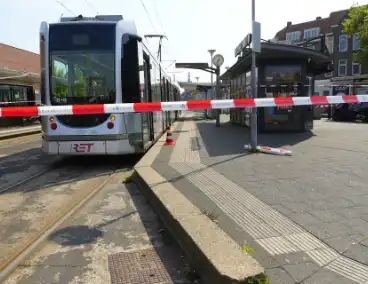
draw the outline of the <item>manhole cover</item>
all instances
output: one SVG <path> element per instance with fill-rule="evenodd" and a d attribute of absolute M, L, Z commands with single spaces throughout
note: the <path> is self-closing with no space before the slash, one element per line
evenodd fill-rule
<path fill-rule="evenodd" d="M 123 252 L 108 256 L 108 263 L 112 284 L 152 284 L 156 283 L 165 284 L 173 283 L 172 278 L 167 271 L 163 263 L 154 248 L 148 249 L 131 252 Z"/>

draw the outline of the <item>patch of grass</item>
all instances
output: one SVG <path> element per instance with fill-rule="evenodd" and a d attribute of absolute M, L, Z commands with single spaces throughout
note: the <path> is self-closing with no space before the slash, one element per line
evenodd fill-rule
<path fill-rule="evenodd" d="M 246 280 L 248 281 L 243 284 L 269 284 L 269 281 L 267 275 L 263 274 L 258 274 L 260 275 L 257 275 Z"/>
<path fill-rule="evenodd" d="M 250 253 L 254 251 L 254 249 L 250 247 L 245 243 L 247 242 L 244 242 L 243 245 L 241 245 L 242 250 L 246 252 L 246 253 Z"/>
<path fill-rule="evenodd" d="M 127 184 L 133 183 L 133 179 L 132 176 L 127 177 L 124 181 L 123 179 L 122 183 Z"/>

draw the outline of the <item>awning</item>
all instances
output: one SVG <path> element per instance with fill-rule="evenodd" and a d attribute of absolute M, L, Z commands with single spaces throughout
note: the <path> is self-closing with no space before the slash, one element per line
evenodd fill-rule
<path fill-rule="evenodd" d="M 319 51 L 304 47 L 295 45 L 274 43 L 268 42 L 261 42 L 261 52 L 256 54 L 256 58 L 257 62 L 264 60 L 271 59 L 301 59 L 305 58 L 307 60 L 313 65 L 314 75 L 316 75 L 330 72 L 332 67 L 331 66 L 331 60 L 329 56 Z M 252 58 L 250 49 L 247 49 L 244 51 L 245 55 L 239 58 L 238 61 L 221 76 L 221 80 L 227 80 L 232 78 L 238 75 L 251 70 Z"/>

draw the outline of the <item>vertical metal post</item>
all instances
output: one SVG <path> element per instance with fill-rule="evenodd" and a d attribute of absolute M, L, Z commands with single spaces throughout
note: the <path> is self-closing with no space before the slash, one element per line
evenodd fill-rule
<path fill-rule="evenodd" d="M 216 70 L 216 99 L 221 99 L 220 96 L 220 67 L 217 67 Z M 221 109 L 217 109 L 216 112 L 216 126 L 220 126 L 220 117 Z"/>
<path fill-rule="evenodd" d="M 214 95 L 213 97 L 214 91 L 213 77 L 213 73 L 211 73 L 211 95 L 212 97 L 208 98 L 207 94 L 206 93 L 206 97 L 207 101 L 209 99 L 214 99 Z M 212 61 L 213 59 L 213 55 L 215 51 L 216 53 L 216 50 L 214 49 L 209 49 L 208 51 L 210 54 L 210 66 L 212 71 L 213 65 Z M 209 116 L 209 112 L 212 110 L 205 110 L 206 116 Z M 211 116 L 212 118 L 212 114 L 211 112 Z"/>
<path fill-rule="evenodd" d="M 252 110 L 251 121 L 251 149 L 255 151 L 258 143 L 257 138 L 257 108 L 253 108 Z M 251 84 L 252 94 L 253 98 L 257 98 L 257 92 L 256 71 L 256 54 L 254 50 L 252 50 L 252 57 L 251 78 Z M 255 0 L 252 0 L 252 27 L 253 27 L 255 20 Z"/>

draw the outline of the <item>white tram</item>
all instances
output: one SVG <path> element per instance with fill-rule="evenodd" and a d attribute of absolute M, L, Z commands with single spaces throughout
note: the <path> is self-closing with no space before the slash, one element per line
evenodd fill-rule
<path fill-rule="evenodd" d="M 116 103 L 179 101 L 181 89 L 177 83 L 171 81 L 159 63 L 149 51 L 138 35 L 134 22 L 124 20 L 122 16 L 114 16 L 110 15 L 91 18 L 85 18 L 81 16 L 74 18 L 63 18 L 57 23 L 48 24 L 42 21 L 40 31 L 41 79 L 41 99 L 43 105 L 111 104 Z M 173 122 L 178 116 L 178 112 L 167 112 L 110 114 L 42 116 L 43 142 L 42 146 L 44 153 L 51 155 L 86 155 L 90 154 L 99 155 L 115 155 L 145 152 L 149 146 L 159 138 L 165 130 L 168 124 Z"/>

